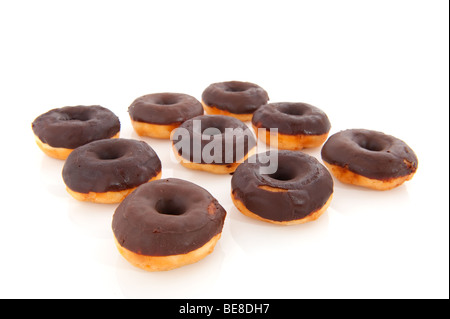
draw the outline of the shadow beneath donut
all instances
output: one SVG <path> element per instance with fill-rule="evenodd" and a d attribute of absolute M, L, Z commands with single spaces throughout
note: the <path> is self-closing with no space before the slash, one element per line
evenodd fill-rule
<path fill-rule="evenodd" d="M 334 180 L 334 193 L 335 191 L 333 207 L 337 212 L 347 215 L 356 214 L 361 214 L 362 212 L 379 211 L 381 206 L 384 208 L 385 212 L 398 210 L 411 199 L 407 187 L 407 182 L 399 187 L 390 190 L 382 191 L 374 190 L 360 186 L 345 184 L 337 180 L 333 176 Z"/>
<path fill-rule="evenodd" d="M 65 189 L 65 185 L 62 176 L 62 171 L 65 161 L 57 159 L 52 158 L 48 156 L 42 156 L 40 167 L 40 185 L 46 188 L 49 193 L 57 197 L 66 197 L 67 193 Z"/>
<path fill-rule="evenodd" d="M 244 215 L 234 206 L 228 208 L 230 218 L 229 229 L 234 240 L 246 254 L 255 255 L 263 255 L 270 252 L 271 256 L 275 256 L 278 254 L 284 254 L 287 250 L 293 253 L 301 251 L 302 247 L 316 243 L 321 242 L 326 236 L 329 224 L 329 209 L 316 220 L 302 224 L 294 225 L 278 225 L 253 219 Z"/>
<path fill-rule="evenodd" d="M 148 272 L 132 265 L 122 257 L 116 249 L 116 253 L 117 257 L 115 266 L 118 283 L 123 294 L 127 298 L 161 298 L 165 299 L 182 298 L 208 298 L 210 290 L 212 291 L 222 268 L 224 257 L 220 239 L 213 252 L 198 262 L 175 269 L 167 271 L 157 272 Z"/>
<path fill-rule="evenodd" d="M 68 201 L 71 201 L 67 208 L 69 220 L 75 225 L 80 232 L 88 235 L 89 237 L 102 239 L 111 237 L 112 229 L 112 217 L 116 208 L 120 204 L 102 204 L 78 201 L 67 194 L 68 198 Z"/>

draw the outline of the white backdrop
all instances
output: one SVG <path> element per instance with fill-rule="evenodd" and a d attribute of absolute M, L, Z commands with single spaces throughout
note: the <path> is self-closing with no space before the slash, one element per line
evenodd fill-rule
<path fill-rule="evenodd" d="M 448 36 L 448 1 L 73 1 L 45 1 L 0 1 L 0 104 L 2 108 L 2 208 L 0 214 L 0 298 L 54 298 L 381 298 L 449 298 L 449 217 L 448 172 L 449 161 Z M 116 206 L 76 202 L 67 193 L 61 177 L 63 162 L 46 157 L 35 145 L 31 129 L 33 118 L 50 109 L 67 105 L 100 104 L 113 110 L 122 120 L 122 137 L 139 139 L 132 129 L 127 112 L 128 105 L 139 95 L 165 91 L 187 93 L 200 99 L 203 89 L 214 81 L 238 80 L 255 82 L 267 90 L 272 101 L 300 101 L 316 105 L 327 113 L 332 124 L 332 133 L 349 128 L 376 129 L 403 139 L 416 151 L 420 167 L 413 180 L 393 191 L 379 192 L 344 185 L 336 181 L 334 198 L 328 211 L 317 221 L 299 226 L 281 227 L 252 220 L 240 214 L 230 200 L 230 176 L 219 176 L 187 170 L 171 160 L 170 142 L 144 138 L 158 153 L 163 163 L 163 177 L 185 178 L 207 188 L 228 212 L 221 240 L 212 254 L 196 264 L 168 272 L 148 273 L 132 267 L 118 253 L 113 242 L 110 220 Z M 305 151 L 320 159 L 320 148 Z"/>

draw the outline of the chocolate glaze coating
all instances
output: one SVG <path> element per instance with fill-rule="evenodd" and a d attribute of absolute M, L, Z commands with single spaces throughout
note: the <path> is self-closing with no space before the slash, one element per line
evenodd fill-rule
<path fill-rule="evenodd" d="M 213 83 L 206 88 L 202 94 L 202 100 L 207 106 L 214 107 L 236 114 L 249 114 L 254 112 L 262 105 L 266 104 L 269 99 L 267 92 L 262 88 L 254 83 L 235 81 L 229 81 L 227 82 Z"/>
<path fill-rule="evenodd" d="M 278 168 L 276 172 L 269 175 L 260 173 L 260 168 L 268 165 L 259 154 L 252 156 L 239 166 L 233 175 L 231 182 L 233 196 L 244 204 L 248 210 L 263 218 L 275 221 L 289 221 L 301 219 L 323 207 L 333 192 L 333 180 L 327 169 L 313 157 L 301 152 L 283 150 L 278 152 Z M 287 191 L 273 192 L 260 187 L 265 186 L 281 189 Z"/>
<path fill-rule="evenodd" d="M 149 256 L 164 256 L 184 254 L 201 247 L 222 231 L 226 213 L 224 209 L 212 195 L 200 186 L 184 180 L 172 178 L 154 181 L 140 186 L 118 206 L 113 216 L 112 227 L 114 235 L 120 245 L 125 248 L 136 253 Z"/>
<path fill-rule="evenodd" d="M 146 123 L 164 125 L 177 123 L 181 123 L 193 117 L 204 114 L 203 108 L 200 102 L 190 95 L 179 93 L 156 93 L 142 96 L 133 101 L 128 110 L 130 116 L 132 120 Z"/>
<path fill-rule="evenodd" d="M 96 140 L 111 138 L 120 131 L 120 123 L 119 119 L 113 112 L 108 109 L 98 105 L 92 106 L 68 106 L 51 110 L 37 117 L 32 123 L 32 128 L 35 135 L 43 142 L 55 148 L 61 148 L 74 149 L 80 146 Z"/>
<path fill-rule="evenodd" d="M 81 193 L 87 193 L 92 192 L 101 193 L 111 191 L 119 191 L 132 188 L 147 182 L 161 171 L 161 162 L 154 150 L 146 143 L 142 141 L 121 138 L 119 139 L 112 139 L 95 141 L 75 149 L 69 156 L 64 165 L 62 173 L 63 179 L 66 185 L 72 190 Z"/>
<path fill-rule="evenodd" d="M 278 133 L 289 135 L 320 135 L 328 133 L 331 127 L 330 121 L 327 116 L 323 111 L 316 107 L 306 103 L 298 103 L 282 102 L 280 103 L 272 103 L 264 105 L 255 112 L 252 119 L 252 123 L 254 126 L 268 129 L 273 128 L 278 128 Z"/>
<path fill-rule="evenodd" d="M 185 158 L 191 162 L 206 164 L 207 162 L 202 155 L 197 160 L 194 156 L 194 144 L 198 144 L 202 154 L 205 147 L 210 143 L 216 143 L 221 145 L 221 152 L 218 156 L 218 161 L 215 160 L 208 164 L 224 165 L 233 163 L 242 159 L 252 148 L 256 146 L 256 141 L 252 132 L 245 123 L 233 117 L 220 115 L 202 115 L 186 121 L 178 128 L 174 130 L 172 137 L 173 145 L 181 156 L 185 155 L 182 150 L 189 149 L 189 157 Z M 233 138 L 227 137 L 227 129 L 240 130 L 240 135 L 238 130 Z M 200 121 L 201 127 L 198 131 L 194 129 L 194 121 Z M 213 133 L 210 129 L 216 129 L 222 134 L 211 135 L 207 132 Z M 188 138 L 187 138 L 180 132 L 188 132 Z M 243 154 L 238 154 L 238 149 L 243 149 Z"/>
<path fill-rule="evenodd" d="M 418 160 L 414 152 L 406 143 L 399 139 L 381 132 L 362 129 L 350 129 L 333 134 L 324 145 L 321 152 L 322 159 L 330 164 L 346 168 L 355 173 L 372 179 L 385 180 L 408 175 L 417 171 Z"/>

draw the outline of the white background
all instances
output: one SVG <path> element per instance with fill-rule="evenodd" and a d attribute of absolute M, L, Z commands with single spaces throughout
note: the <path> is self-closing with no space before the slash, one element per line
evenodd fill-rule
<path fill-rule="evenodd" d="M 449 298 L 449 220 L 448 169 L 449 165 L 448 34 L 448 1 L 42 1 L 0 1 L 0 105 L 2 109 L 2 126 L 0 241 L 0 298 L 390 298 Z M 230 176 L 219 176 L 187 170 L 171 160 L 170 142 L 144 138 L 158 153 L 163 163 L 163 177 L 177 177 L 192 181 L 208 189 L 228 212 L 222 236 L 214 252 L 198 263 L 168 272 L 148 273 L 130 266 L 118 253 L 113 243 L 111 220 L 116 205 L 102 205 L 78 202 L 67 194 L 61 176 L 63 162 L 46 157 L 34 143 L 31 124 L 34 118 L 52 108 L 68 105 L 99 104 L 112 109 L 122 120 L 122 137 L 139 139 L 130 126 L 127 108 L 135 98 L 144 94 L 169 91 L 187 93 L 200 99 L 202 91 L 212 82 L 238 80 L 255 82 L 267 90 L 272 101 L 302 101 L 318 106 L 327 113 L 332 123 L 332 133 L 349 128 L 376 129 L 403 139 L 416 151 L 420 167 L 413 180 L 394 190 L 379 192 L 344 185 L 336 181 L 334 198 L 328 211 L 317 221 L 299 226 L 279 227 L 249 219 L 238 212 L 230 200 Z M 320 159 L 320 149 L 305 151 Z"/>

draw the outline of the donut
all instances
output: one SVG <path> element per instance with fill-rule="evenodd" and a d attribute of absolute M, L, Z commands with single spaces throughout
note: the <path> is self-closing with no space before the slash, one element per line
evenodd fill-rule
<path fill-rule="evenodd" d="M 269 155 L 269 152 L 256 154 L 248 159 L 237 168 L 231 179 L 231 196 L 234 204 L 241 213 L 255 219 L 275 224 L 284 225 L 300 224 L 316 220 L 326 211 L 330 204 L 333 193 L 333 178 L 326 168 L 315 158 L 305 153 L 286 150 L 281 150 Z M 277 159 L 278 164 L 273 173 L 262 170 L 267 166 L 267 159 Z"/>
<path fill-rule="evenodd" d="M 196 116 L 203 114 L 203 109 L 201 103 L 195 98 L 189 95 L 180 93 L 155 93 L 142 96 L 134 100 L 128 109 L 132 125 L 136 133 L 140 136 L 146 136 L 155 138 L 170 139 L 170 133 L 182 123 L 187 120 Z"/>
<path fill-rule="evenodd" d="M 69 106 L 53 109 L 37 117 L 32 123 L 32 128 L 36 142 L 40 149 L 48 156 L 59 159 L 66 159 L 71 152 L 76 148 L 96 140 L 115 138 L 119 138 L 120 128 L 120 122 L 118 117 L 110 110 L 99 105 L 85 106 Z"/>
<path fill-rule="evenodd" d="M 252 132 L 245 123 L 235 118 L 222 115 L 202 115 L 186 121 L 178 129 L 174 130 L 171 138 L 176 159 L 186 168 L 221 174 L 226 174 L 234 172 L 237 166 L 246 159 L 249 155 L 253 154 L 256 147 L 256 140 Z"/>
<path fill-rule="evenodd" d="M 323 144 L 326 140 L 331 127 L 330 121 L 327 116 L 323 111 L 316 107 L 306 103 L 298 103 L 282 102 L 280 103 L 272 103 L 264 105 L 255 112 L 252 119 L 252 125 L 259 139 L 268 145 L 274 146 L 280 149 L 295 150 L 300 150 L 304 148 L 317 147 Z M 276 128 L 278 131 L 274 134 L 269 133 L 271 128 Z M 266 129 L 261 131 L 258 129 Z"/>
<path fill-rule="evenodd" d="M 357 185 L 377 190 L 388 190 L 399 186 L 412 178 L 416 171 L 418 166 L 418 160 L 413 150 L 403 141 L 395 137 L 377 131 L 362 129 L 349 129 L 337 133 L 331 136 L 322 148 L 321 155 L 324 163 L 338 180 L 344 183 Z"/>
<path fill-rule="evenodd" d="M 198 185 L 181 179 L 169 178 L 141 185 L 118 206 L 113 216 L 112 225 L 115 243 L 121 255 L 134 266 L 150 271 L 160 271 L 169 270 L 197 262 L 212 252 L 221 235 L 226 213 L 224 209 L 210 193 Z"/>
<path fill-rule="evenodd" d="M 119 203 L 138 186 L 149 181 L 160 179 L 161 175 L 161 163 L 159 158 L 153 149 L 145 142 L 136 140 L 119 138 L 120 139 L 99 140 L 79 147 L 72 152 L 68 157 L 63 167 L 62 176 L 68 192 L 77 200 L 101 203 Z"/>
<path fill-rule="evenodd" d="M 267 92 L 262 88 L 254 83 L 235 81 L 229 81 L 227 82 L 213 83 L 204 90 L 202 94 L 202 103 L 206 113 L 214 115 L 225 115 L 234 117 L 242 121 L 250 121 L 254 112 L 261 106 L 267 103 L 269 99 Z"/>

